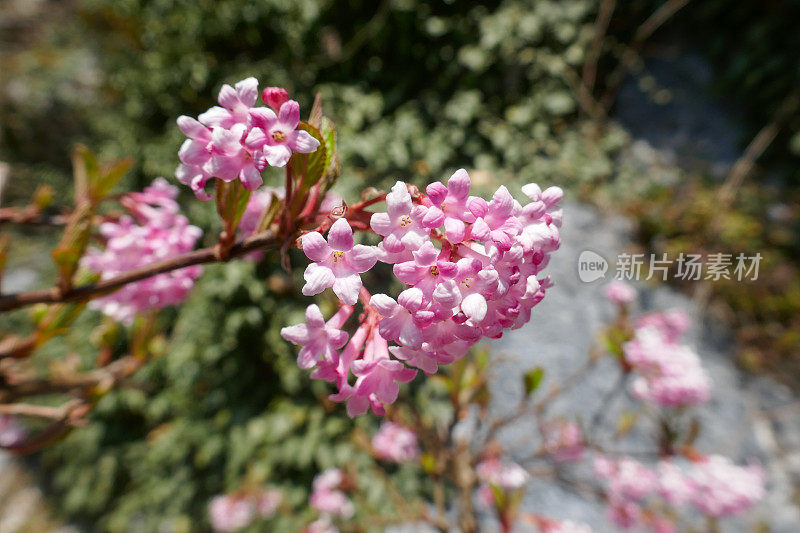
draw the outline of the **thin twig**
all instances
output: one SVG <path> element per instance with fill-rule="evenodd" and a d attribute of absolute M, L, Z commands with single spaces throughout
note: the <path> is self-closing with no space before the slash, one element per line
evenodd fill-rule
<path fill-rule="evenodd" d="M 599 9 L 597 18 L 595 23 L 593 36 L 587 52 L 583 68 L 582 80 L 582 84 L 590 95 L 592 94 L 596 78 L 597 66 L 602 50 L 604 38 L 616 5 L 616 0 L 602 0 Z"/>
<path fill-rule="evenodd" d="M 58 287 L 11 294 L 0 296 L 0 313 L 38 303 L 55 303 L 84 300 L 114 291 L 130 283 L 175 270 L 191 266 L 221 261 L 216 246 L 197 250 L 126 272 L 115 277 L 78 287 L 63 290 Z M 276 247 L 281 243 L 272 230 L 267 230 L 236 243 L 231 249 L 228 257 L 238 257 L 256 250 Z"/>
<path fill-rule="evenodd" d="M 652 13 L 637 29 L 631 42 L 625 49 L 622 54 L 619 62 L 607 79 L 605 94 L 600 101 L 603 108 L 607 111 L 615 99 L 619 87 L 629 69 L 634 63 L 639 51 L 646 41 L 659 28 L 677 12 L 688 4 L 692 0 L 668 0 Z"/>

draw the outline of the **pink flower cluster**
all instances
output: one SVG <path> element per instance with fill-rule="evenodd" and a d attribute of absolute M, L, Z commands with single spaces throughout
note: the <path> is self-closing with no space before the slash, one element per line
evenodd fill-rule
<path fill-rule="evenodd" d="M 101 274 L 103 279 L 112 278 L 124 272 L 148 265 L 191 251 L 202 234 L 200 229 L 189 224 L 187 218 L 179 214 L 179 206 L 176 200 L 178 189 L 170 185 L 162 178 L 158 178 L 142 192 L 128 194 L 120 201 L 131 214 L 123 216 L 116 222 L 106 222 L 101 225 L 100 231 L 106 240 L 105 250 L 90 248 L 82 261 L 84 266 Z M 126 285 L 114 293 L 91 301 L 89 305 L 123 323 L 131 323 L 136 314 L 149 309 L 158 309 L 182 302 L 202 272 L 202 266 L 192 266 L 154 276 Z"/>
<path fill-rule="evenodd" d="M 638 319 L 634 338 L 623 346 L 626 361 L 631 365 L 637 376 L 632 385 L 632 392 L 638 398 L 663 407 L 675 408 L 699 404 L 707 401 L 710 395 L 710 381 L 701 364 L 699 356 L 689 346 L 679 344 L 680 337 L 688 325 L 688 316 L 680 312 L 646 314 Z"/>
<path fill-rule="evenodd" d="M 654 529 L 661 531 L 674 531 L 665 518 L 643 513 L 643 508 L 647 501 L 661 500 L 660 508 L 665 504 L 674 508 L 690 504 L 703 515 L 719 518 L 741 513 L 762 499 L 764 494 L 764 473 L 758 465 L 742 467 L 732 464 L 729 459 L 719 456 L 710 456 L 681 468 L 671 460 L 662 459 L 654 470 L 628 457 L 613 461 L 604 456 L 596 456 L 594 464 L 596 475 L 607 482 L 608 517 L 613 523 L 623 528 L 631 528 L 646 521 Z"/>
<path fill-rule="evenodd" d="M 478 495 L 480 500 L 485 507 L 490 508 L 497 505 L 495 489 L 498 489 L 504 493 L 518 491 L 524 487 L 530 478 L 528 472 L 519 465 L 511 461 L 501 459 L 495 456 L 490 456 L 476 466 L 476 476 L 481 483 L 478 489 Z"/>
<path fill-rule="evenodd" d="M 574 462 L 580 460 L 585 450 L 583 431 L 578 424 L 570 421 L 557 421 L 546 424 L 544 428 L 544 438 L 543 449 L 557 462 Z"/>
<path fill-rule="evenodd" d="M 317 475 L 313 482 L 313 490 L 309 500 L 310 506 L 324 516 L 338 516 L 342 518 L 348 519 L 352 517 L 354 513 L 354 505 L 340 488 L 344 479 L 343 474 L 338 468 L 330 468 Z"/>
<path fill-rule="evenodd" d="M 284 497 L 280 491 L 272 489 L 266 489 L 255 493 L 229 494 L 216 496 L 209 502 L 209 517 L 213 531 L 221 533 L 228 533 L 240 530 L 251 524 L 257 517 L 264 520 L 273 517 Z"/>
<path fill-rule="evenodd" d="M 419 449 L 417 436 L 412 430 L 388 421 L 382 423 L 378 432 L 373 436 L 372 443 L 373 450 L 379 459 L 399 463 L 403 463 L 414 461 L 419 455 Z"/>
<path fill-rule="evenodd" d="M 361 295 L 365 310 L 362 322 L 340 355 L 341 337 L 328 331 L 325 344 L 306 351 L 305 368 L 315 367 L 312 377 L 335 382 L 340 390 L 332 399 L 347 402 L 348 415 L 355 416 L 369 409 L 378 414 L 398 397 L 398 383 L 411 381 L 419 369 L 431 375 L 441 366 L 462 357 L 482 337 L 499 338 L 507 328 L 517 329 L 530 320 L 532 308 L 542 299 L 551 280 L 538 276 L 560 244 L 561 211 L 557 205 L 564 193 L 556 186 L 543 191 L 533 183 L 522 188 L 530 200 L 524 207 L 501 185 L 490 202 L 469 194 L 471 183 L 466 170 L 456 171 L 446 184 L 435 182 L 422 194 L 399 181 L 386 196 L 387 212 L 371 214 L 370 228 L 383 239 L 377 247 L 355 244 L 351 226 L 344 217 L 333 222 L 326 239 L 316 231 L 302 236 L 302 250 L 312 262 L 305 271 L 304 295 L 312 296 L 331 288 L 344 306 L 325 328 L 321 317 L 313 324 L 282 329 L 283 338 L 305 347 L 316 337 L 309 332 L 342 328 L 341 312 L 350 313 Z M 379 260 L 393 265 L 393 274 L 406 286 L 396 299 L 384 294 L 372 295 L 362 290 L 361 274 L 371 269 Z M 352 371 L 355 383 L 348 378 Z"/>
<path fill-rule="evenodd" d="M 251 77 L 236 83 L 234 87 L 223 85 L 218 98 L 219 105 L 199 115 L 198 119 L 182 116 L 177 119 L 179 128 L 188 138 L 179 150 L 180 165 L 175 176 L 184 184 L 190 186 L 198 198 L 206 201 L 211 197 L 204 189 L 206 182 L 213 177 L 227 182 L 239 179 L 247 190 L 256 190 L 263 182 L 261 173 L 267 166 L 282 167 L 286 165 L 293 152 L 304 153 L 315 152 L 320 142 L 306 131 L 297 129 L 300 122 L 299 103 L 288 98 L 288 93 L 282 88 L 268 87 L 262 93 L 262 98 L 268 107 L 254 107 L 258 97 L 258 81 Z"/>

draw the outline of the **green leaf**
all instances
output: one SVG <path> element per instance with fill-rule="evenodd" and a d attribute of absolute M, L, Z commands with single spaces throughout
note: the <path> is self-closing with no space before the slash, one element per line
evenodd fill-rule
<path fill-rule="evenodd" d="M 228 182 L 218 179 L 215 184 L 216 188 L 215 200 L 218 214 L 224 223 L 226 231 L 231 234 L 235 233 L 236 229 L 247 206 L 251 194 L 250 190 L 246 189 L 238 179 Z"/>
<path fill-rule="evenodd" d="M 89 185 L 89 194 L 91 195 L 92 201 L 96 203 L 103 199 L 119 181 L 122 177 L 133 166 L 133 158 L 121 159 L 123 160 L 112 161 L 102 166 L 94 180 L 90 180 Z"/>
<path fill-rule="evenodd" d="M 541 382 L 544 374 L 544 369 L 538 366 L 533 369 L 527 372 L 524 376 L 524 386 L 526 394 L 529 395 L 533 393 L 537 389 Z"/>
<path fill-rule="evenodd" d="M 69 286 L 76 270 L 80 259 L 83 255 L 88 244 L 92 227 L 92 221 L 94 214 L 92 205 L 85 201 L 80 203 L 71 216 L 58 245 L 52 253 L 53 259 L 59 271 L 60 281 L 63 286 Z"/>
<path fill-rule="evenodd" d="M 305 122 L 301 122 L 298 127 L 298 130 L 306 131 L 320 142 L 319 147 L 313 152 L 309 154 L 294 153 L 289 161 L 290 169 L 296 180 L 296 188 L 293 194 L 292 211 L 295 212 L 300 208 L 308 191 L 322 179 L 326 169 L 327 151 L 325 140 L 319 130 Z"/>

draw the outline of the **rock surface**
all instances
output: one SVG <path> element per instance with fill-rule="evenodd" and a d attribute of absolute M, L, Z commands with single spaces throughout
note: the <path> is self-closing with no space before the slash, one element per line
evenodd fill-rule
<path fill-rule="evenodd" d="M 689 298 L 664 285 L 650 288 L 638 283 L 639 294 L 638 311 L 684 309 L 693 317 L 693 326 L 684 340 L 698 351 L 713 382 L 713 396 L 709 403 L 698 410 L 702 431 L 696 445 L 701 452 L 723 454 L 741 463 L 754 459 L 762 463 L 768 477 L 768 493 L 763 503 L 746 517 L 723 521 L 722 531 L 747 531 L 761 520 L 775 532 L 800 532 L 800 510 L 795 501 L 796 484 L 800 478 L 800 406 L 790 389 L 765 377 L 753 377 L 740 371 L 732 362 L 731 347 L 724 330 L 704 321 L 702 313 Z M 535 310 L 532 321 L 521 330 L 509 333 L 491 345 L 496 354 L 507 354 L 496 367 L 492 383 L 494 412 L 500 414 L 517 403 L 522 392 L 521 373 L 539 364 L 546 369 L 542 388 L 558 382 L 578 368 L 586 359 L 597 331 L 613 317 L 614 309 L 603 293 L 603 287 L 614 274 L 615 257 L 627 246 L 627 229 L 622 219 L 604 219 L 593 208 L 569 202 L 565 207 L 562 248 L 554 255 L 548 270 L 557 284 Z M 523 507 L 525 511 L 586 522 L 597 531 L 617 531 L 605 520 L 603 505 L 589 501 L 553 482 L 537 480 L 530 483 Z M 619 371 L 611 359 L 605 356 L 587 379 L 554 402 L 550 415 L 579 419 L 586 425 L 606 392 L 618 384 Z M 512 457 L 522 458 L 539 445 L 538 434 L 532 419 L 526 419 L 506 430 L 499 436 Z M 611 265 L 605 279 L 583 284 L 577 274 L 578 255 L 585 250 L 592 250 L 607 259 Z M 644 428 L 631 434 L 617 449 L 636 450 L 654 449 L 645 423 Z M 606 428 L 613 428 L 620 413 L 633 407 L 633 401 L 618 394 L 608 407 Z M 588 462 L 584 460 L 580 465 L 566 469 L 569 475 L 592 480 Z"/>

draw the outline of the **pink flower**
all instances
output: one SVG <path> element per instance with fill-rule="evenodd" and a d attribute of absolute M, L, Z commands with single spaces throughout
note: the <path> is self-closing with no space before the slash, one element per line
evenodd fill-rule
<path fill-rule="evenodd" d="M 281 329 L 281 336 L 285 339 L 302 347 L 298 355 L 298 365 L 302 368 L 307 369 L 312 368 L 322 361 L 331 363 L 338 361 L 338 350 L 344 346 L 348 339 L 348 334 L 340 329 L 354 310 L 349 306 L 343 307 L 326 323 L 318 306 L 313 304 L 307 307 L 306 312 L 307 324 L 299 324 Z"/>
<path fill-rule="evenodd" d="M 690 324 L 691 318 L 687 312 L 680 310 L 668 310 L 661 312 L 653 312 L 642 315 L 635 320 L 635 327 L 638 329 L 648 327 L 653 327 L 659 330 L 665 342 L 670 343 L 677 343 L 687 330 Z"/>
<path fill-rule="evenodd" d="M 545 426 L 545 431 L 544 448 L 553 458 L 556 462 L 574 462 L 580 460 L 585 448 L 583 441 L 583 434 L 581 428 L 576 423 L 567 421 L 560 421 L 562 422 L 551 423 Z"/>
<path fill-rule="evenodd" d="M 656 327 L 648 326 L 636 330 L 634 339 L 624 344 L 623 349 L 626 361 L 632 365 L 638 376 L 632 383 L 632 392 L 636 397 L 663 407 L 675 408 L 690 405 L 696 405 L 707 401 L 710 395 L 710 381 L 701 364 L 699 357 L 690 347 L 672 342 Z"/>
<path fill-rule="evenodd" d="M 235 532 L 249 525 L 255 519 L 255 507 L 249 498 L 238 497 L 229 495 L 221 495 L 213 498 L 209 504 L 209 516 L 212 528 L 215 532 L 226 533 Z"/>
<path fill-rule="evenodd" d="M 374 246 L 354 245 L 352 229 L 346 219 L 341 218 L 334 222 L 329 231 L 327 241 L 317 232 L 306 233 L 302 238 L 302 245 L 305 255 L 315 263 L 309 264 L 304 273 L 306 283 L 302 290 L 303 294 L 309 296 L 318 294 L 331 286 L 335 294 L 347 305 L 355 305 L 362 285 L 360 274 L 372 268 L 377 261 L 377 254 Z"/>
<path fill-rule="evenodd" d="M 256 505 L 256 509 L 260 518 L 267 519 L 273 517 L 283 500 L 283 493 L 276 489 L 269 489 L 258 493 L 255 497 Z"/>
<path fill-rule="evenodd" d="M 197 197 L 203 201 L 211 198 L 204 188 L 207 181 L 212 178 L 218 178 L 228 182 L 239 178 L 246 189 L 254 190 L 264 183 L 261 174 L 267 164 L 274 166 L 285 166 L 293 152 L 308 153 L 315 151 L 319 145 L 319 141 L 305 131 L 297 130 L 300 121 L 299 106 L 296 101 L 286 100 L 288 94 L 280 88 L 266 88 L 264 95 L 272 106 L 280 103 L 278 116 L 270 107 L 253 107 L 258 97 L 258 81 L 251 77 L 238 83 L 233 87 L 224 84 L 219 95 L 220 106 L 216 106 L 201 114 L 197 120 L 184 116 L 179 117 L 178 125 L 187 137 L 179 152 L 181 163 L 175 173 L 180 182 L 191 187 Z"/>
<path fill-rule="evenodd" d="M 258 82 L 256 78 L 250 77 L 237 83 L 232 87 L 227 84 L 222 85 L 218 98 L 218 102 L 222 107 L 213 107 L 199 116 L 198 121 L 210 127 L 220 127 L 228 130 L 237 124 L 249 125 L 250 119 L 250 110 L 257 100 L 258 94 Z"/>
<path fill-rule="evenodd" d="M 210 169 L 212 175 L 227 182 L 240 179 L 244 187 L 249 190 L 254 190 L 261 186 L 263 182 L 261 174 L 267 163 L 264 154 L 258 150 L 250 150 L 241 142 L 247 131 L 245 125 L 237 123 L 230 130 L 217 127 L 212 129 L 212 153 Z"/>
<path fill-rule="evenodd" d="M 525 486 L 530 476 L 522 467 L 515 463 L 510 461 L 504 461 L 497 458 L 491 458 L 485 460 L 477 465 L 476 472 L 478 479 L 484 483 L 506 490 L 510 490 L 519 489 Z"/>
<path fill-rule="evenodd" d="M 212 130 L 198 121 L 188 116 L 180 116 L 177 120 L 178 125 L 181 130 L 188 138 L 181 147 L 178 154 L 182 163 L 176 172 L 176 176 L 180 182 L 190 187 L 199 199 L 208 200 L 212 197 L 206 193 L 204 189 L 207 180 L 211 178 L 212 138 Z"/>
<path fill-rule="evenodd" d="M 393 271 L 396 277 L 405 284 L 413 286 L 421 290 L 424 295 L 429 299 L 438 285 L 451 279 L 455 276 L 458 270 L 456 264 L 446 260 L 432 242 L 426 241 L 418 250 L 413 252 L 414 260 L 395 264 Z"/>
<path fill-rule="evenodd" d="M 664 500 L 673 505 L 680 506 L 692 499 L 694 495 L 696 488 L 693 481 L 679 467 L 669 460 L 663 460 L 659 462 L 657 469 L 658 485 L 658 493 Z"/>
<path fill-rule="evenodd" d="M 411 196 L 405 183 L 398 181 L 386 197 L 387 213 L 374 213 L 371 218 L 370 225 L 373 230 L 384 238 L 380 246 L 382 253 L 380 259 L 385 262 L 393 263 L 400 259 L 407 260 L 412 258 L 411 252 L 418 250 L 429 237 L 430 231 L 423 226 L 423 220 L 427 211 L 426 207 L 413 204 Z"/>
<path fill-rule="evenodd" d="M 419 448 L 416 434 L 411 430 L 391 422 L 383 422 L 379 430 L 373 437 L 372 442 L 372 446 L 377 456 L 384 460 L 399 463 L 409 462 L 415 460 L 419 455 Z"/>
<path fill-rule="evenodd" d="M 376 294 L 371 297 L 370 306 L 374 307 L 384 318 L 380 320 L 379 329 L 380 333 L 385 339 L 395 341 L 406 347 L 417 349 L 421 347 L 423 339 L 421 327 L 425 327 L 424 320 L 416 318 L 415 314 L 422 308 L 424 299 L 422 291 L 416 287 L 404 291 L 400 294 L 397 301 L 384 294 Z"/>
<path fill-rule="evenodd" d="M 202 234 L 200 229 L 188 224 L 188 220 L 178 213 L 177 188 L 168 184 L 160 177 L 141 193 L 133 193 L 121 201 L 134 216 L 123 216 L 116 222 L 108 222 L 101 225 L 100 232 L 106 239 L 105 249 L 90 248 L 82 260 L 86 267 L 101 274 L 102 279 L 112 278 L 122 273 L 191 251 Z M 123 323 L 130 324 L 137 314 L 149 309 L 158 309 L 182 302 L 202 272 L 202 266 L 193 266 L 150 277 L 127 285 L 113 293 L 91 301 L 90 307 L 97 309 Z"/>
<path fill-rule="evenodd" d="M 598 456 L 595 460 L 594 469 L 598 476 L 608 480 L 608 487 L 609 497 L 619 500 L 641 501 L 655 491 L 657 487 L 657 479 L 654 472 L 640 463 L 628 457 L 624 457 L 615 462 L 611 462 L 603 456 Z"/>
<path fill-rule="evenodd" d="M 730 460 L 722 456 L 712 455 L 705 460 L 694 464 L 688 476 L 696 487 L 691 502 L 700 512 L 706 515 L 719 518 L 738 514 L 748 509 L 763 498 L 765 477 L 764 473 L 761 467 L 757 465 L 742 467 L 732 464 Z"/>
<path fill-rule="evenodd" d="M 486 202 L 481 199 L 469 196 L 471 181 L 465 169 L 458 169 L 450 178 L 446 187 L 440 182 L 431 183 L 426 189 L 428 200 L 431 205 L 424 217 L 423 222 L 426 228 L 437 228 L 444 224 L 446 236 L 451 243 L 455 244 L 463 241 L 466 235 L 466 223 L 474 223 L 476 218 L 476 213 L 481 213 L 486 206 Z"/>
<path fill-rule="evenodd" d="M 508 251 L 514 242 L 514 238 L 522 231 L 521 221 L 513 214 L 515 203 L 513 198 L 505 186 L 501 186 L 494 194 L 492 201 L 488 205 L 488 211 L 477 219 L 472 227 L 473 236 L 486 242 L 491 241 L 502 251 Z"/>
<path fill-rule="evenodd" d="M 263 151 L 267 161 L 271 166 L 282 167 L 288 162 L 293 151 L 300 153 L 312 153 L 319 147 L 319 141 L 306 131 L 297 129 L 300 122 L 299 104 L 293 100 L 288 100 L 281 105 L 278 115 L 269 108 L 256 108 L 251 112 L 255 126 L 247 136 L 246 144 L 251 150 Z"/>
<path fill-rule="evenodd" d="M 262 99 L 264 103 L 276 111 L 279 111 L 282 105 L 289 100 L 289 94 L 284 88 L 278 87 L 265 87 L 262 92 Z"/>
<path fill-rule="evenodd" d="M 339 488 L 342 482 L 343 478 L 342 472 L 338 469 L 334 468 L 330 468 L 316 476 L 313 482 L 313 490 L 309 500 L 309 505 L 316 510 L 322 513 L 339 516 L 346 519 L 352 517 L 354 513 L 354 508 L 352 503 L 346 495 Z"/>
<path fill-rule="evenodd" d="M 616 280 L 606 286 L 605 290 L 605 294 L 608 299 L 617 304 L 621 305 L 629 303 L 635 300 L 636 296 L 636 290 L 630 285 L 622 281 Z"/>

